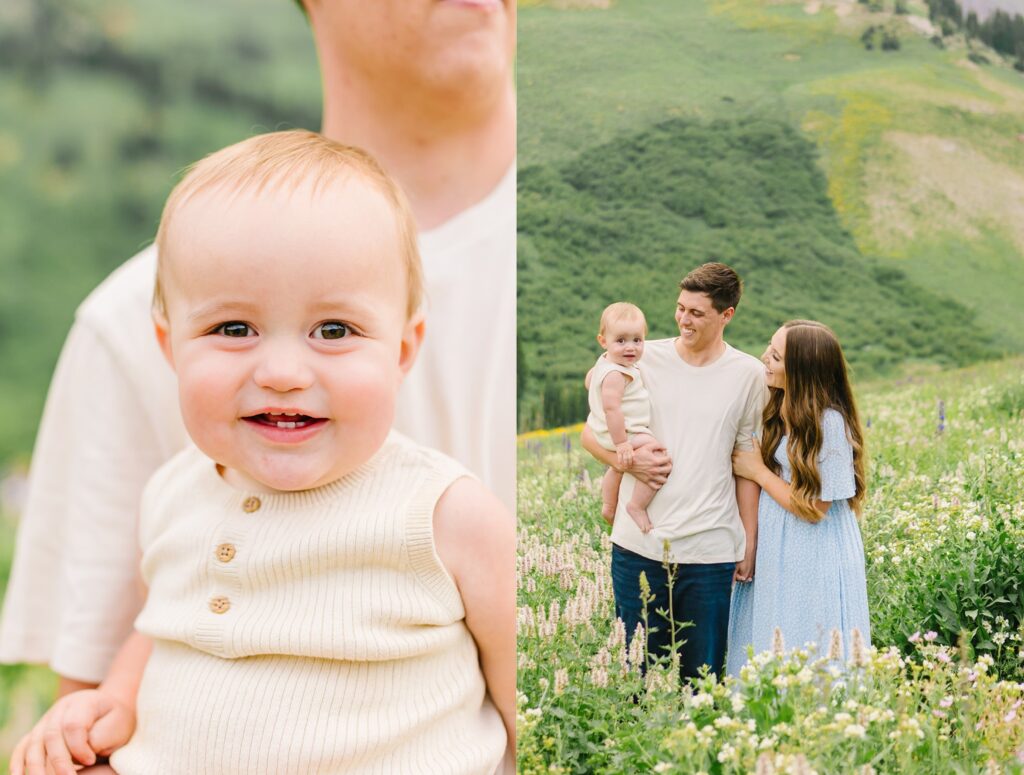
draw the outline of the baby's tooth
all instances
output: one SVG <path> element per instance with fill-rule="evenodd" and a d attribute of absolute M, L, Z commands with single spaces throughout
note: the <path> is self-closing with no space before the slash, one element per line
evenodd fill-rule
<path fill-rule="evenodd" d="M 277 423 L 277 427 L 287 429 L 292 429 L 296 428 L 296 422 L 289 422 L 279 421 Z"/>

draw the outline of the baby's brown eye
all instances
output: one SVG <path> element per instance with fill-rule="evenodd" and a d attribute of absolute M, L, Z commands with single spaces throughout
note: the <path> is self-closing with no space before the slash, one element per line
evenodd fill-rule
<path fill-rule="evenodd" d="M 314 330 L 314 338 L 319 338 L 327 340 L 335 340 L 344 338 L 352 333 L 350 329 L 346 324 L 339 322 L 333 321 L 321 324 Z"/>
<path fill-rule="evenodd" d="M 239 338 L 249 336 L 252 330 L 249 325 L 241 322 L 228 322 L 218 327 L 217 332 L 225 336 Z"/>

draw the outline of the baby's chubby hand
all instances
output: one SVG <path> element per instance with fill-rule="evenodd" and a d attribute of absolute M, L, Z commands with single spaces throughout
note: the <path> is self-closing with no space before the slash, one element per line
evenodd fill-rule
<path fill-rule="evenodd" d="M 617 462 L 620 468 L 626 469 L 632 466 L 634 458 L 634 452 L 632 444 L 628 441 L 616 445 Z"/>
<path fill-rule="evenodd" d="M 135 729 L 135 711 L 102 689 L 74 692 L 58 700 L 27 735 L 16 746 L 10 760 L 10 775 L 73 775 L 77 772 L 76 763 L 88 766 L 96 763 L 98 756 L 105 756 L 127 743 Z"/>

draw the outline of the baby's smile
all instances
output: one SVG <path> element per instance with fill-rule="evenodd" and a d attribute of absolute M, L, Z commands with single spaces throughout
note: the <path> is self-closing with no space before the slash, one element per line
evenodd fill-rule
<path fill-rule="evenodd" d="M 327 423 L 326 418 L 312 416 L 298 411 L 290 411 L 270 410 L 242 417 L 241 419 L 255 429 L 262 437 L 273 442 L 300 443 L 316 435 L 317 431 Z"/>

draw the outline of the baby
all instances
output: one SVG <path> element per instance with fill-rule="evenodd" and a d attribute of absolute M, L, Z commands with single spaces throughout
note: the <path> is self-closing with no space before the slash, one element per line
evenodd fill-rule
<path fill-rule="evenodd" d="M 101 687 L 61 698 L 14 751 L 11 772 L 70 774 L 107 754 L 116 773 L 219 775 L 262 773 L 493 773 L 515 741 L 514 523 L 499 501 L 454 461 L 391 432 L 396 393 L 422 342 L 421 279 L 414 221 L 402 194 L 370 156 L 312 133 L 294 130 L 257 136 L 218 152 L 197 163 L 168 198 L 158 233 L 159 264 L 153 314 L 160 345 L 177 374 L 182 415 L 194 444 L 157 471 L 143 495 L 139 531 L 148 601 Z"/>
<path fill-rule="evenodd" d="M 590 413 L 587 422 L 599 443 L 608 450 L 615 450 L 620 468 L 632 466 L 634 450 L 649 445 L 660 446 L 650 432 L 650 401 L 637 366 L 643 352 L 647 328 L 644 313 L 632 303 L 618 302 L 608 306 L 602 313 L 597 341 L 605 351 L 587 375 Z M 625 510 L 645 534 L 653 529 L 646 509 L 657 491 L 638 479 Z M 602 481 L 602 515 L 610 525 L 616 512 L 622 472 L 613 467 L 608 469 Z"/>

